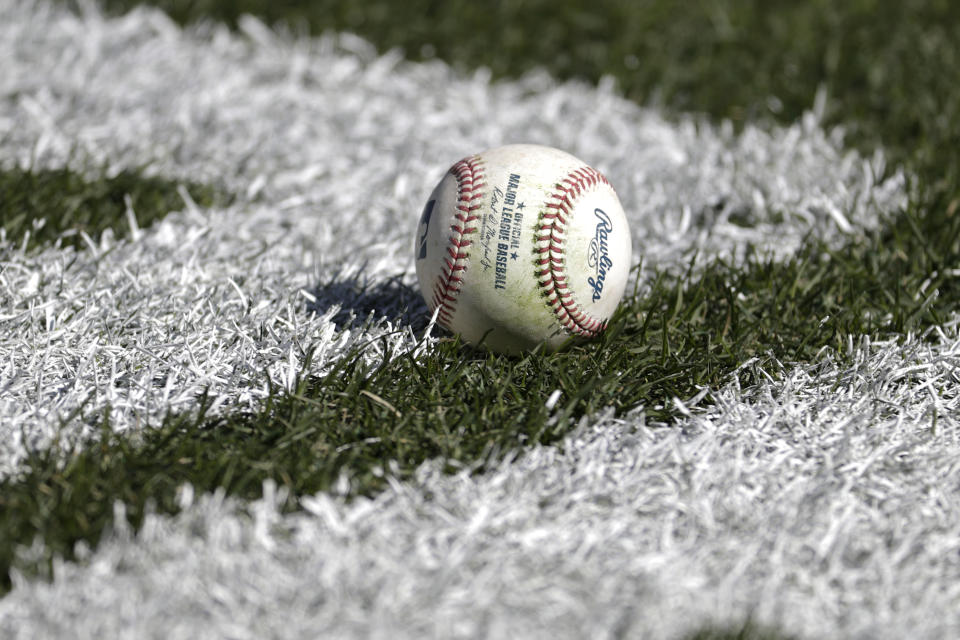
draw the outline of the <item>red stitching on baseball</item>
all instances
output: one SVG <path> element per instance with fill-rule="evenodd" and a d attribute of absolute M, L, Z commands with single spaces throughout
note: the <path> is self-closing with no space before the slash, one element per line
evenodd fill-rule
<path fill-rule="evenodd" d="M 538 229 L 536 254 L 537 274 L 539 283 L 548 305 L 554 312 L 563 327 L 575 335 L 590 337 L 597 335 L 606 328 L 606 321 L 590 316 L 576 302 L 568 286 L 563 244 L 565 236 L 567 217 L 572 213 L 574 202 L 589 188 L 609 183 L 605 177 L 593 168 L 584 166 L 569 173 L 555 185 L 555 190 L 548 196 L 545 208 L 541 213 Z"/>
<path fill-rule="evenodd" d="M 474 244 L 468 237 L 477 232 L 477 226 L 467 226 L 480 218 L 472 212 L 481 208 L 482 204 L 472 202 L 483 197 L 485 185 L 484 165 L 478 156 L 471 156 L 457 163 L 448 171 L 456 177 L 458 190 L 455 218 L 459 223 L 450 225 L 451 233 L 447 250 L 448 257 L 443 258 L 446 266 L 438 277 L 434 285 L 433 303 L 431 311 L 437 311 L 437 319 L 438 323 L 449 328 L 455 311 L 457 298 L 468 266 L 469 252 L 464 250 Z"/>

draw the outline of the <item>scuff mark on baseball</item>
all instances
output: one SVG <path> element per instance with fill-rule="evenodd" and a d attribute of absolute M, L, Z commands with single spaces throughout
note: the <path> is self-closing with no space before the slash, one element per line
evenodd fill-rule
<path fill-rule="evenodd" d="M 416 237 L 416 270 L 423 297 L 440 324 L 468 341 L 504 353 L 521 353 L 543 344 L 547 352 L 561 348 L 573 339 L 594 337 L 604 330 L 623 295 L 631 265 L 631 240 L 627 221 L 615 191 L 602 174 L 566 152 L 543 146 L 519 144 L 495 148 L 466 158 L 454 164 L 432 192 L 421 215 Z"/>

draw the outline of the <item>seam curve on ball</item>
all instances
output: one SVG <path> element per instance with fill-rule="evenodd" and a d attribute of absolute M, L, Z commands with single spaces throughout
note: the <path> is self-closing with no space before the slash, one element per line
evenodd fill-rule
<path fill-rule="evenodd" d="M 564 249 L 567 220 L 572 213 L 575 202 L 585 191 L 602 184 L 609 186 L 608 180 L 592 167 L 584 166 L 572 171 L 556 184 L 554 191 L 549 195 L 540 216 L 537 233 L 536 252 L 537 277 L 542 292 L 561 325 L 575 336 L 594 337 L 606 328 L 607 321 L 599 319 L 585 312 L 575 301 L 569 283 Z"/>
<path fill-rule="evenodd" d="M 476 221 L 480 218 L 476 212 L 482 205 L 477 201 L 484 195 L 482 190 L 486 187 L 483 164 L 479 156 L 472 156 L 459 161 L 448 171 L 456 177 L 458 187 L 456 209 L 441 273 L 434 283 L 431 311 L 437 311 L 437 320 L 442 326 L 450 327 L 455 309 L 457 299 L 468 264 L 469 253 L 468 248 L 472 243 L 471 237 L 477 230 Z"/>

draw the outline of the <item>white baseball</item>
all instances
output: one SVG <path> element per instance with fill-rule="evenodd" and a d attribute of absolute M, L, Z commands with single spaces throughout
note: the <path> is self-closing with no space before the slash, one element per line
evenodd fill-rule
<path fill-rule="evenodd" d="M 557 149 L 533 145 L 508 145 L 470 156 L 453 165 L 433 191 L 421 215 L 415 246 L 416 268 L 422 295 L 438 323 L 472 343 L 500 352 L 519 353 L 544 344 L 547 351 L 557 350 L 573 338 L 590 338 L 602 332 L 623 295 L 631 265 L 631 241 L 627 222 L 617 195 L 603 175 L 571 155 Z"/>

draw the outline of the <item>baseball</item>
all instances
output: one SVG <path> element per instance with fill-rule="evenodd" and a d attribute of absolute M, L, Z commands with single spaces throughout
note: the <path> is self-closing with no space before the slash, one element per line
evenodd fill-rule
<path fill-rule="evenodd" d="M 470 156 L 454 164 L 432 192 L 420 217 L 415 246 L 416 270 L 422 295 L 438 323 L 468 341 L 502 353 L 519 353 L 543 345 L 546 351 L 558 350 L 573 339 L 590 338 L 603 331 L 622 298 L 631 265 L 631 241 L 627 221 L 615 191 L 603 175 L 568 153 L 552 148 L 533 145 L 508 145 Z"/>

